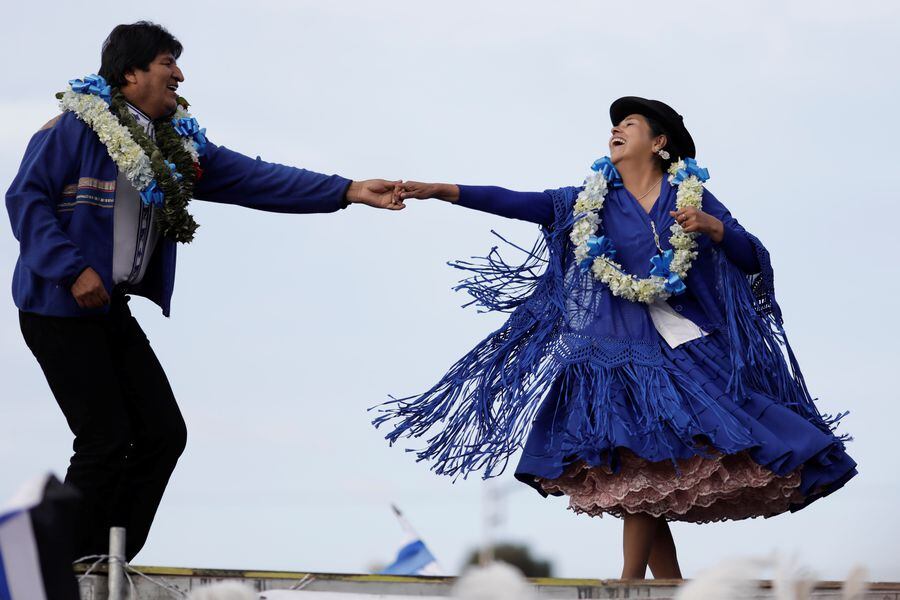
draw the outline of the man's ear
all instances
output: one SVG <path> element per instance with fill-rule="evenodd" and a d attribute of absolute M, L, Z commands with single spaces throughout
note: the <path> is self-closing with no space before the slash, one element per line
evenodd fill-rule
<path fill-rule="evenodd" d="M 137 83 L 137 78 L 134 69 L 130 69 L 124 72 L 124 78 L 127 83 L 132 85 Z"/>

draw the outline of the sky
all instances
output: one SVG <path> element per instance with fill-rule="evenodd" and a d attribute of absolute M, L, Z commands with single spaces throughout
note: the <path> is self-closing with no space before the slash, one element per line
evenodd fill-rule
<path fill-rule="evenodd" d="M 359 179 L 377 177 L 497 185 L 528 191 L 579 184 L 593 160 L 607 153 L 609 103 L 626 94 L 662 99 L 683 114 L 712 177 L 707 186 L 772 252 L 778 294 L 791 341 L 822 411 L 851 411 L 841 428 L 856 438 L 847 446 L 861 473 L 842 490 L 798 513 L 734 523 L 672 526 L 683 571 L 687 578 L 729 556 L 792 553 L 824 579 L 841 579 L 856 562 L 867 566 L 875 580 L 900 580 L 900 479 L 898 361 L 896 226 L 886 218 L 896 209 L 900 25 L 900 4 L 879 1 L 633 2 L 582 1 L 328 2 L 266 0 L 133 4 L 117 2 L 48 3 L 20 3 L 15 21 L 6 20 L 0 42 L 7 82 L 0 100 L 0 184 L 12 182 L 29 137 L 57 112 L 53 95 L 70 79 L 97 71 L 101 41 L 116 24 L 146 18 L 163 24 L 184 43 L 182 91 L 211 140 L 254 157 Z M 491 228 L 526 246 L 538 236 L 536 226 L 422 200 L 397 213 L 357 206 L 328 215 L 278 215 L 196 201 L 190 206 L 201 227 L 194 242 L 181 250 L 171 319 L 143 298 L 130 303 L 170 379 L 188 425 L 189 439 L 137 564 L 358 573 L 391 560 L 403 537 L 389 506 L 399 504 L 449 574 L 459 572 L 464 556 L 482 540 L 482 501 L 487 486 L 477 476 L 452 484 L 397 447 L 389 448 L 366 410 L 393 395 L 408 395 L 429 388 L 452 363 L 502 322 L 502 317 L 459 308 L 467 298 L 450 290 L 459 277 L 445 261 L 482 254 L 494 244 Z M 9 496 L 23 481 L 48 470 L 63 476 L 71 450 L 72 435 L 18 329 L 18 316 L 6 283 L 0 304 L 0 499 Z M 489 484 L 503 502 L 497 538 L 526 544 L 564 577 L 617 577 L 621 567 L 621 521 L 574 515 L 563 498 L 545 499 L 513 479 L 511 470 Z M 10 282 L 19 247 L 8 228 L 0 237 L 0 282 Z"/>

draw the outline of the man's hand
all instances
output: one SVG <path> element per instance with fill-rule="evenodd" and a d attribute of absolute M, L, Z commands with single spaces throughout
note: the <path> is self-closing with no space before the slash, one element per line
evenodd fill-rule
<path fill-rule="evenodd" d="M 724 224 L 717 218 L 694 207 L 687 207 L 669 213 L 681 226 L 685 232 L 699 232 L 707 235 L 716 243 L 720 243 L 724 236 Z"/>
<path fill-rule="evenodd" d="M 71 287 L 71 292 L 77 303 L 80 308 L 88 309 L 99 308 L 109 303 L 110 299 L 108 294 L 99 275 L 92 268 L 88 267 L 79 276 Z"/>
<path fill-rule="evenodd" d="M 396 189 L 401 182 L 378 179 L 361 181 L 353 181 L 346 192 L 346 200 L 351 203 L 361 203 L 377 208 L 382 208 L 392 210 L 402 210 L 405 206 Z"/>

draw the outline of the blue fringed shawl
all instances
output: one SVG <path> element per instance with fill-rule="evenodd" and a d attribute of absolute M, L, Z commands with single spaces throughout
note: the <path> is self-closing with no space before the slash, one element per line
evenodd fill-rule
<path fill-rule="evenodd" d="M 502 473 L 511 455 L 521 447 L 543 397 L 558 380 L 565 400 L 567 431 L 563 446 L 567 454 L 580 456 L 593 465 L 607 460 L 614 425 L 630 427 L 628 432 L 645 440 L 647 456 L 677 457 L 664 432 L 666 426 L 688 434 L 699 429 L 694 416 L 701 410 L 715 411 L 735 445 L 751 443 L 731 416 L 684 375 L 663 365 L 659 341 L 645 306 L 614 297 L 607 289 L 575 266 L 568 236 L 573 223 L 572 207 L 578 188 L 548 190 L 554 202 L 554 223 L 542 229 L 543 237 L 530 251 L 513 246 L 527 255 L 523 264 L 505 262 L 496 248 L 478 262 L 458 262 L 450 264 L 472 274 L 455 289 L 467 291 L 484 310 L 510 312 L 508 320 L 452 366 L 434 387 L 419 395 L 390 401 L 380 406 L 376 426 L 390 422 L 394 428 L 385 436 L 392 444 L 402 437 L 426 438 L 426 447 L 415 450 L 418 460 L 428 460 L 437 474 L 466 477 L 472 471 L 483 471 L 485 478 Z M 747 277 L 712 244 L 703 245 L 686 283 L 705 311 L 704 329 L 727 335 L 733 373 L 727 390 L 739 398 L 746 387 L 767 393 L 829 434 L 842 416 L 820 415 L 811 398 L 786 337 L 774 293 L 773 274 L 767 251 L 759 240 L 747 233 L 756 248 L 761 273 Z M 657 251 L 650 235 L 622 216 L 631 208 L 617 205 L 612 196 L 604 209 L 604 229 L 618 244 L 618 258 L 629 272 L 646 277 L 650 258 Z M 610 400 L 614 391 L 624 390 L 631 403 L 627 407 Z"/>

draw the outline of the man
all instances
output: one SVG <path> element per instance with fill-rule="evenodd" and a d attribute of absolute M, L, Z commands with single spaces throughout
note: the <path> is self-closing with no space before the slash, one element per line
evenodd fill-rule
<path fill-rule="evenodd" d="M 252 159 L 206 141 L 201 131 L 184 140 L 192 145 L 199 164 L 184 161 L 187 154 L 175 152 L 190 169 L 177 168 L 175 157 L 159 163 L 178 103 L 176 91 L 185 78 L 177 63 L 183 46 L 162 27 L 146 22 L 116 26 L 103 45 L 100 74 L 112 87 L 112 97 L 101 79 L 90 95 L 69 95 L 80 102 L 106 101 L 111 115 L 119 105 L 118 119 L 133 140 L 149 145 L 143 169 L 157 168 L 153 184 L 139 183 L 138 169 L 123 169 L 125 147 L 109 141 L 110 131 L 70 108 L 35 134 L 5 199 L 14 233 L 21 245 L 13 279 L 13 291 L 24 339 L 38 361 L 76 439 L 66 481 L 82 491 L 83 505 L 77 542 L 78 556 L 106 553 L 109 526 L 127 527 L 127 559 L 134 557 L 143 546 L 166 485 L 186 442 L 185 425 L 164 372 L 127 305 L 130 295 L 141 295 L 157 303 L 168 317 L 175 273 L 176 241 L 190 241 L 196 226 L 187 211 L 177 212 L 176 203 L 183 196 L 276 212 L 297 213 L 332 212 L 355 203 L 396 210 L 404 208 L 392 195 L 394 184 L 386 180 L 352 181 Z M 105 104 L 98 113 L 108 118 Z"/>

